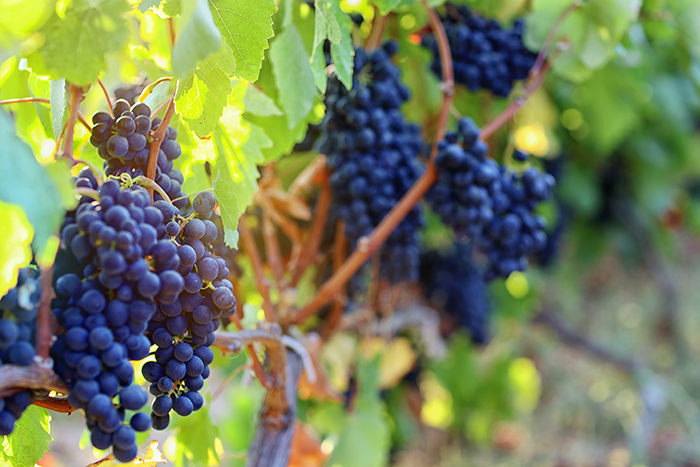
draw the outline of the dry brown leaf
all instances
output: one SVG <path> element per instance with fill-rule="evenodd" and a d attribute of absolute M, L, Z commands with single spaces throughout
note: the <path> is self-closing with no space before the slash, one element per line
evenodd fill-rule
<path fill-rule="evenodd" d="M 322 452 L 320 441 L 316 435 L 311 430 L 311 428 L 297 421 L 294 430 L 288 467 L 323 467 L 326 461 L 328 456 Z"/>
<path fill-rule="evenodd" d="M 330 383 L 324 367 L 321 361 L 321 354 L 323 343 L 319 336 L 314 333 L 310 333 L 304 340 L 304 344 L 311 357 L 316 373 L 316 379 L 314 383 L 309 382 L 305 372 L 303 373 L 300 381 L 299 392 L 301 398 L 304 399 L 330 400 L 340 402 L 344 401 L 342 395 L 336 391 Z"/>

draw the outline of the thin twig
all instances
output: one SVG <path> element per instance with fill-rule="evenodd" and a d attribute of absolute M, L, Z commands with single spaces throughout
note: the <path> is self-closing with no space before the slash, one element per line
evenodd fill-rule
<path fill-rule="evenodd" d="M 159 151 L 162 143 L 165 137 L 165 134 L 175 110 L 175 90 L 169 102 L 169 103 L 166 113 L 157 130 L 153 135 L 153 140 L 151 144 L 146 175 L 148 179 L 154 180 L 156 170 Z M 151 196 L 151 200 L 153 200 L 153 188 L 148 188 L 149 192 Z"/>
<path fill-rule="evenodd" d="M 78 111 L 78 121 L 85 127 L 88 132 L 92 132 L 92 128 L 80 111 Z"/>
<path fill-rule="evenodd" d="M 212 403 L 221 395 L 228 384 L 232 382 L 235 377 L 244 371 L 253 368 L 252 362 L 240 366 L 233 370 L 227 377 L 217 388 L 212 394 Z"/>
<path fill-rule="evenodd" d="M 37 310 L 36 328 L 37 356 L 43 359 L 48 359 L 50 349 L 52 342 L 51 318 L 53 315 L 51 309 L 51 302 L 55 295 L 52 288 L 53 270 L 53 265 L 46 268 L 42 268 L 40 275 L 41 298 Z"/>
<path fill-rule="evenodd" d="M 541 87 L 550 68 L 551 62 L 547 61 L 542 67 L 538 75 L 532 76 L 530 81 L 526 86 L 523 95 L 518 97 L 500 114 L 493 120 L 483 127 L 480 136 L 480 140 L 486 140 L 490 137 L 511 119 L 526 102 L 529 97 L 537 90 Z"/>
<path fill-rule="evenodd" d="M 72 157 L 74 134 L 75 126 L 78 119 L 79 107 L 83 97 L 83 88 L 71 84 L 69 87 L 70 100 L 68 117 L 63 145 L 63 151 L 62 156 L 70 160 Z"/>
<path fill-rule="evenodd" d="M 246 345 L 247 351 L 251 360 L 251 364 L 254 372 L 259 381 L 263 387 L 267 388 L 271 387 L 269 381 L 256 352 L 254 347 L 252 343 Z M 242 324 L 239 318 L 235 315 L 231 316 L 231 320 L 239 331 L 243 330 Z"/>
<path fill-rule="evenodd" d="M 322 334 L 324 340 L 327 340 L 333 333 L 340 322 L 346 302 L 344 295 L 344 284 L 339 292 L 333 300 L 330 313 Z M 347 240 L 344 233 L 345 229 L 345 222 L 341 220 L 336 223 L 336 229 L 334 241 L 333 264 L 333 269 L 335 273 L 342 265 L 347 255 Z"/>
<path fill-rule="evenodd" d="M 106 100 L 108 105 L 108 110 L 109 114 L 113 117 L 114 115 L 112 110 L 113 106 L 113 104 L 109 95 L 109 94 L 101 80 L 98 79 L 97 81 L 104 94 Z"/>
<path fill-rule="evenodd" d="M 174 21 L 172 17 L 168 17 L 169 38 L 170 36 L 171 52 L 174 47 L 176 40 L 176 33 L 174 23 Z"/>
<path fill-rule="evenodd" d="M 239 229 L 243 249 L 249 258 L 252 266 L 256 286 L 263 299 L 263 308 L 267 322 L 277 322 L 276 315 L 271 299 L 269 291 L 269 282 L 265 276 L 264 271 L 264 267 L 260 257 L 256 243 L 251 231 L 246 224 L 246 217 L 243 215 L 239 221 Z"/>
<path fill-rule="evenodd" d="M 275 279 L 278 291 L 281 292 L 285 286 L 284 274 L 285 274 L 276 227 L 271 220 L 269 215 L 265 209 L 263 209 L 262 222 L 262 231 L 267 263 L 270 268 Z"/>
<path fill-rule="evenodd" d="M 331 202 L 331 195 L 330 186 L 327 176 L 322 186 L 320 194 L 316 204 L 313 221 L 299 261 L 296 265 L 292 274 L 291 286 L 296 286 L 301 279 L 308 266 L 312 264 L 316 259 L 322 240 Z"/>
<path fill-rule="evenodd" d="M 575 0 L 570 4 L 568 5 L 556 19 L 545 40 L 540 50 L 535 63 L 530 71 L 530 76 L 536 76 L 540 74 L 541 69 L 545 62 L 556 36 L 567 17 L 581 5 L 582 0 Z"/>
<path fill-rule="evenodd" d="M 633 374 L 641 368 L 639 363 L 633 360 L 620 357 L 614 354 L 609 350 L 597 343 L 580 334 L 563 321 L 560 317 L 550 311 L 542 309 L 533 319 L 534 322 L 545 326 L 552 331 L 567 345 L 578 348 L 600 359 L 610 363 L 628 374 Z"/>
<path fill-rule="evenodd" d="M 20 103 L 43 103 L 50 104 L 50 99 L 46 98 L 34 97 L 28 97 L 24 98 L 18 98 L 12 99 L 0 100 L 0 105 L 6 105 Z"/>

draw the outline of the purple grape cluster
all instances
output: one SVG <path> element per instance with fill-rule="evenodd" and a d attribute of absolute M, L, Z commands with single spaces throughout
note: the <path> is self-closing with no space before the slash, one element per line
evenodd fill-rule
<path fill-rule="evenodd" d="M 478 247 L 488 258 L 489 267 L 485 274 L 487 281 L 497 277 L 506 277 L 514 271 L 526 269 L 528 255 L 543 248 L 546 243 L 545 220 L 534 213 L 538 204 L 550 198 L 554 187 L 554 178 L 534 168 L 528 169 L 522 173 L 514 173 L 487 157 L 488 146 L 479 139 L 480 130 L 470 118 L 460 120 L 457 133 L 448 133 L 438 146 L 439 150 L 435 163 L 438 173 L 438 180 L 428 193 L 426 199 L 445 224 L 453 228 L 457 235 L 465 235 L 475 240 Z M 514 159 L 522 161 L 527 159 L 525 154 L 517 152 Z"/>
<path fill-rule="evenodd" d="M 425 287 L 427 296 L 435 306 L 455 318 L 461 327 L 469 333 L 473 341 L 478 344 L 483 344 L 487 342 L 489 337 L 488 326 L 489 317 L 492 306 L 483 272 L 473 257 L 473 248 L 471 244 L 462 244 L 456 243 L 450 251 L 446 252 L 429 251 L 421 256 L 420 278 L 421 284 Z"/>
<path fill-rule="evenodd" d="M 150 418 L 144 413 L 135 413 L 126 424 L 126 412 L 140 410 L 147 402 L 147 393 L 134 383 L 134 373 L 130 360 L 141 360 L 149 355 L 151 343 L 144 334 L 160 303 L 176 303 L 185 283 L 178 272 L 179 256 L 168 240 L 158 240 L 158 231 L 164 228 L 162 211 L 151 205 L 149 193 L 141 187 L 122 188 L 117 180 L 109 179 L 98 189 L 94 177 L 79 177 L 76 183 L 97 189 L 99 201 L 84 197 L 76 210 L 66 217 L 61 231 L 63 247 L 83 267 L 82 274 L 68 273 L 60 276 L 55 283 L 56 298 L 53 303 L 54 313 L 64 333 L 59 335 L 52 347 L 56 373 L 69 385 L 69 403 L 85 412 L 93 446 L 100 449 L 112 447 L 116 459 L 125 462 L 133 460 L 137 453 L 135 432 L 150 429 Z"/>
<path fill-rule="evenodd" d="M 536 60 L 536 55 L 525 48 L 522 39 L 524 24 L 522 20 L 516 20 L 511 29 L 504 29 L 494 20 L 488 20 L 472 12 L 468 7 L 446 4 L 447 14 L 441 17 L 450 46 L 453 62 L 455 82 L 466 85 L 470 90 L 488 89 L 498 96 L 509 96 L 515 81 L 525 79 Z M 441 76 L 441 62 L 439 56 L 438 45 L 433 33 L 423 36 L 422 45 L 431 50 L 434 58 L 430 68 L 436 75 Z"/>
<path fill-rule="evenodd" d="M 209 192 L 202 192 L 195 197 L 193 204 L 194 212 L 185 218 L 171 205 L 163 202 L 155 203 L 163 212 L 165 222 L 163 237 L 179 257 L 178 273 L 183 277 L 184 289 L 178 300 L 171 303 L 161 303 L 149 325 L 147 334 L 153 344 L 159 348 L 155 353 L 156 361 L 146 363 L 143 368 L 143 376 L 151 383 L 150 391 L 156 398 L 152 405 L 152 421 L 154 429 L 163 430 L 169 425 L 171 410 L 184 417 L 203 407 L 203 399 L 199 392 L 210 372 L 209 366 L 214 356 L 210 347 L 214 342 L 214 332 L 220 325 L 220 318 L 230 317 L 237 310 L 232 284 L 228 279 L 230 272 L 224 259 L 214 256 L 212 243 L 216 241 L 219 231 L 211 220 L 216 204 L 216 198 Z"/>
<path fill-rule="evenodd" d="M 330 79 L 325 100 L 327 111 L 321 126 L 322 133 L 319 143 L 319 151 L 328 155 L 328 165 L 333 171 L 330 181 L 335 216 L 345 222 L 345 234 L 353 248 L 362 236 L 369 234 L 381 221 L 421 174 L 422 168 L 418 158 L 424 147 L 419 128 L 404 121 L 399 107 L 409 98 L 408 89 L 400 81 L 400 72 L 391 59 L 399 47 L 393 42 L 389 42 L 369 53 L 359 47 L 355 52 L 353 86 L 349 92 L 335 76 Z M 382 250 L 382 276 L 394 282 L 417 278 L 419 250 L 418 232 L 422 225 L 421 209 L 417 206 L 387 240 Z"/>
<path fill-rule="evenodd" d="M 146 174 L 153 134 L 159 127 L 161 121 L 158 117 L 151 119 L 151 108 L 146 103 L 137 103 L 132 106 L 125 100 L 119 99 L 113 105 L 113 117 L 106 111 L 97 111 L 92 118 L 94 124 L 90 141 L 98 149 L 98 153 L 105 161 L 104 165 L 105 175 L 119 175 L 127 172 L 132 178 Z M 187 200 L 181 186 L 184 181 L 182 173 L 173 167 L 173 161 L 180 157 L 182 150 L 177 140 L 177 130 L 169 126 L 159 150 L 155 176 L 155 180 L 171 199 L 178 199 L 173 203 L 179 208 L 186 208 Z M 156 193 L 153 199 L 158 200 L 163 198 Z"/>
<path fill-rule="evenodd" d="M 18 284 L 4 296 L 0 298 L 0 367 L 4 364 L 27 366 L 31 365 L 35 356 L 36 334 L 35 322 L 37 314 L 37 307 L 41 297 L 41 292 L 38 277 L 38 271 L 31 268 L 24 268 L 19 271 Z M 34 402 L 36 396 L 31 390 L 24 390 L 0 399 L 0 436 L 6 436 L 12 433 L 15 423 L 30 404 Z"/>

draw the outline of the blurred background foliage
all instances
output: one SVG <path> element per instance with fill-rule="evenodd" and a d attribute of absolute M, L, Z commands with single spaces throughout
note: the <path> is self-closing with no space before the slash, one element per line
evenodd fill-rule
<path fill-rule="evenodd" d="M 700 301 L 700 111 L 700 0 L 587 0 L 564 22 L 557 35 L 557 56 L 544 87 L 531 97 L 514 121 L 489 140 L 491 157 L 508 162 L 514 147 L 534 154 L 532 163 L 556 175 L 558 196 L 542 210 L 558 233 L 550 255 L 539 258 L 541 265 L 491 285 L 493 311 L 490 343 L 476 347 L 462 330 L 451 333 L 444 356 L 427 360 L 416 336 L 408 333 L 379 346 L 371 339 L 340 333 L 318 355 L 329 375 L 327 391 L 301 386 L 300 421 L 320 450 L 303 451 L 304 442 L 295 443 L 294 465 L 394 466 L 700 466 L 700 377 L 696 363 L 700 357 L 698 305 Z M 245 369 L 245 357 L 219 358 L 209 386 L 211 404 L 156 437 L 164 454 L 177 466 L 244 465 L 264 391 Z M 397 60 L 413 96 L 404 109 L 408 119 L 421 124 L 429 140 L 442 100 L 438 81 L 428 70 L 430 55 L 418 43 L 427 21 L 419 2 L 399 0 L 393 7 L 385 32 L 402 43 Z M 153 10 L 129 12 L 130 44 L 109 56 L 108 71 L 102 79 L 111 89 L 157 80 L 171 67 L 166 20 Z M 526 20 L 526 44 L 535 51 L 543 44 L 554 20 L 570 0 L 479 0 L 465 3 L 486 16 L 507 23 L 522 15 Z M 51 119 L 47 106 L 10 105 L 22 137 L 45 163 L 55 147 Z M 23 62 L 3 52 L 0 70 L 0 99 L 47 94 L 49 83 L 30 73 L 32 42 Z M 270 142 L 262 153 L 287 152 L 324 113 L 320 100 L 295 128 L 289 129 L 284 116 L 266 114 L 249 115 L 248 121 L 264 127 Z M 84 465 L 94 459 L 88 447 L 79 454 L 74 451 L 83 429 L 79 418 L 54 417 L 53 430 L 62 434 L 41 465 Z M 454 111 L 484 125 L 509 103 L 486 92 L 472 93 L 457 89 Z M 203 175 L 207 147 L 185 130 L 180 132 L 184 173 Z M 294 21 L 310 54 L 313 37 L 313 10 L 304 2 L 286 1 L 274 18 L 276 27 L 285 8 L 292 8 Z M 359 33 L 366 35 L 376 10 L 365 0 L 342 0 L 342 9 L 365 16 Z M 260 299 L 247 272 L 240 283 L 245 294 L 246 316 L 254 321 L 260 314 Z M 455 241 L 432 217 L 423 235 L 426 245 L 436 246 Z M 100 161 L 83 128 L 76 128 L 75 155 L 83 160 Z M 276 100 L 272 63 L 267 52 L 257 87 Z M 39 0 L 13 3 L 12 8 L 29 10 L 40 25 L 52 10 Z M 291 180 L 309 159 L 296 154 L 279 162 L 279 172 Z M 0 45 L 14 54 L 13 25 L 4 23 L 0 13 Z M 100 89 L 90 89 L 83 105 L 88 113 L 103 107 Z M 252 94 L 243 81 L 230 98 L 231 105 Z M 302 302 L 314 292 L 301 285 L 298 299 Z M 187 191 L 197 191 L 197 178 L 189 178 Z"/>

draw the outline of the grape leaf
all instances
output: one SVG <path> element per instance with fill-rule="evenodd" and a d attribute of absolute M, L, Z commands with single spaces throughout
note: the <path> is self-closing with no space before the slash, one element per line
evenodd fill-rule
<path fill-rule="evenodd" d="M 63 127 L 65 114 L 68 105 L 65 88 L 65 79 L 62 78 L 57 80 L 51 80 L 50 85 L 50 103 L 52 126 L 54 139 L 58 138 L 61 133 Z"/>
<path fill-rule="evenodd" d="M 45 65 L 55 79 L 63 78 L 76 85 L 85 86 L 95 81 L 106 66 L 105 54 L 119 50 L 128 37 L 128 29 L 126 20 L 123 15 L 131 8 L 126 0 L 72 0 L 62 16 L 55 12 L 41 30 L 45 37 L 45 42 L 41 49 Z"/>
<path fill-rule="evenodd" d="M 0 231 L 0 256 L 3 260 L 0 264 L 0 298 L 17 284 L 19 268 L 28 266 L 32 258 L 32 253 L 30 247 L 33 235 L 33 229 L 26 216 L 21 206 L 7 203 L 0 201 L 0 216 L 3 220 L 3 227 Z"/>
<path fill-rule="evenodd" d="M 373 2 L 377 7 L 382 15 L 385 15 L 402 5 L 402 0 L 373 0 Z M 434 6 L 438 6 L 431 3 L 430 7 Z M 444 0 L 439 3 L 440 4 L 444 2 Z"/>
<path fill-rule="evenodd" d="M 161 7 L 162 10 L 167 16 L 174 17 L 180 14 L 181 10 L 181 0 L 163 0 Z"/>
<path fill-rule="evenodd" d="M 209 409 L 211 405 L 211 400 L 208 400 L 202 408 L 187 417 L 177 417 L 173 427 L 177 431 L 176 438 L 177 445 L 176 452 L 176 464 L 183 465 L 183 461 L 186 459 L 190 461 L 192 465 L 219 465 L 219 459 L 214 445 L 219 438 L 219 428 L 213 424 L 209 413 Z"/>
<path fill-rule="evenodd" d="M 245 112 L 255 115 L 262 116 L 280 116 L 284 114 L 281 111 L 275 104 L 274 100 L 269 97 L 256 87 L 254 86 L 247 86 L 244 98 L 244 104 Z"/>
<path fill-rule="evenodd" d="M 256 125 L 248 123 L 250 130 L 249 138 L 241 145 L 241 150 L 249 157 L 255 160 L 263 160 L 263 163 L 272 162 L 266 158 L 264 152 L 261 150 L 272 148 L 274 143 L 268 136 L 262 128 Z"/>
<path fill-rule="evenodd" d="M 43 458 L 45 452 L 49 450 L 48 442 L 54 440 L 50 435 L 50 416 L 46 409 L 34 406 L 30 406 L 22 415 L 16 424 L 13 432 L 10 436 L 4 437 L 3 442 L 1 455 L 4 460 L 11 463 L 12 467 L 34 467 L 37 461 Z"/>
<path fill-rule="evenodd" d="M 317 93 L 313 74 L 310 67 L 309 57 L 297 28 L 292 24 L 276 37 L 271 46 L 269 52 L 278 93 L 278 98 L 281 106 L 287 116 L 287 124 L 290 129 L 295 127 L 299 121 L 303 120 L 312 108 Z"/>
<path fill-rule="evenodd" d="M 144 13 L 150 8 L 159 6 L 161 2 L 160 0 L 143 0 L 139 3 L 138 8 L 141 13 Z"/>
<path fill-rule="evenodd" d="M 351 35 L 352 22 L 346 13 L 341 10 L 338 2 L 327 0 L 315 0 L 315 25 L 312 60 L 312 67 L 317 85 L 321 91 L 325 93 L 326 85 L 325 65 L 326 65 L 322 44 L 327 38 L 331 43 L 331 53 L 338 77 L 349 90 L 352 86 L 354 48 Z"/>
<path fill-rule="evenodd" d="M 51 236 L 58 232 L 63 218 L 64 212 L 61 205 L 61 195 L 45 170 L 37 161 L 28 146 L 16 136 L 11 120 L 4 112 L 0 111 L 0 140 L 4 142 L 0 147 L 0 165 L 3 169 L 0 173 L 0 200 L 22 206 L 35 231 L 33 244 L 35 251 L 39 254 L 43 253 Z"/>
<path fill-rule="evenodd" d="M 211 10 L 215 23 L 223 35 L 225 43 L 235 58 L 235 66 L 224 71 L 252 82 L 257 80 L 262 63 L 264 52 L 268 47 L 268 39 L 274 35 L 271 16 L 278 10 L 274 0 L 259 0 L 255 1 L 243 0 L 210 0 Z"/>
<path fill-rule="evenodd" d="M 211 54 L 218 51 L 221 45 L 221 34 L 214 23 L 207 0 L 185 0 L 182 6 L 182 21 L 178 37 L 173 48 L 172 57 L 172 67 L 175 77 L 184 77 L 191 73 L 199 61 L 203 60 Z"/>
<path fill-rule="evenodd" d="M 379 370 L 379 359 L 375 358 L 372 362 L 361 359 L 358 363 L 357 377 L 358 381 L 358 392 L 355 412 L 349 416 L 340 434 L 327 465 L 338 465 L 344 467 L 381 467 L 387 463 L 390 445 L 390 429 L 384 413 L 384 406 L 378 396 Z"/>
<path fill-rule="evenodd" d="M 190 128 L 201 138 L 210 134 L 223 114 L 223 110 L 227 103 L 227 96 L 231 90 L 231 80 L 222 69 L 223 65 L 232 61 L 223 58 L 222 54 L 209 56 L 210 58 L 200 63 L 187 79 L 180 80 L 175 102 L 177 110 Z M 225 47 L 222 47 L 222 53 L 226 53 Z"/>
<path fill-rule="evenodd" d="M 260 175 L 256 165 L 262 162 L 261 153 L 250 147 L 244 153 L 243 146 L 238 149 L 221 124 L 215 128 L 213 137 L 216 156 L 215 167 L 219 172 L 214 187 L 214 192 L 217 197 L 221 211 L 222 221 L 225 231 L 225 242 L 229 247 L 236 248 L 238 237 L 236 230 L 239 218 L 252 203 L 252 197 L 257 189 L 257 180 Z"/>

